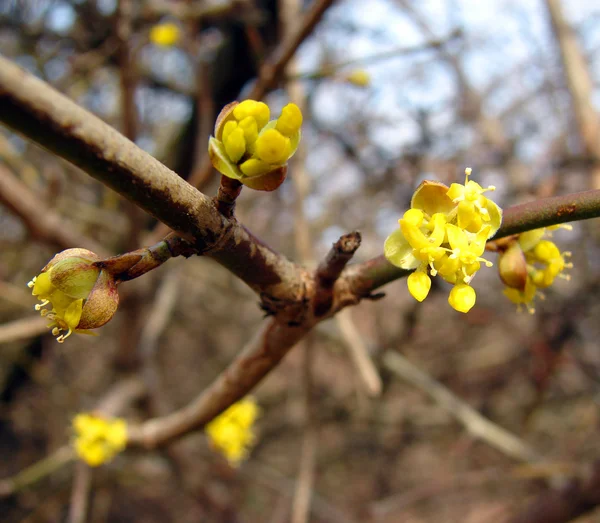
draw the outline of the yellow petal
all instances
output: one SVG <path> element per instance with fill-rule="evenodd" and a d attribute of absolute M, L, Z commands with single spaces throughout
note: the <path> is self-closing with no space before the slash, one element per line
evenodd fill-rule
<path fill-rule="evenodd" d="M 430 290 L 431 286 L 431 280 L 427 273 L 420 271 L 415 271 L 409 275 L 407 281 L 408 289 L 410 293 L 417 301 L 422 302 L 427 296 Z"/>
<path fill-rule="evenodd" d="M 476 301 L 476 294 L 474 289 L 468 285 L 464 284 L 459 284 L 454 286 L 450 293 L 448 300 L 449 304 L 456 310 L 463 313 L 467 313 L 474 305 Z"/>

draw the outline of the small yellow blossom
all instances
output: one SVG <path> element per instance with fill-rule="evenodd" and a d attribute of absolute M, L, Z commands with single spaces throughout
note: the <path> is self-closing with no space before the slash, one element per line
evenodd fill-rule
<path fill-rule="evenodd" d="M 52 329 L 52 334 L 57 337 L 57 341 L 61 343 L 74 332 L 89 334 L 88 330 L 97 328 L 108 322 L 116 311 L 119 301 L 116 282 L 108 272 L 97 267 L 97 263 L 100 259 L 97 255 L 85 249 L 67 249 L 58 254 L 42 269 L 41 273 L 29 282 L 28 286 L 41 303 L 35 305 L 35 310 L 40 311 L 41 316 L 46 317 L 50 320 L 48 327 Z"/>
<path fill-rule="evenodd" d="M 239 466 L 242 461 L 247 458 L 250 447 L 254 444 L 255 436 L 253 429 L 253 425 L 260 412 L 259 408 L 253 398 L 248 397 L 234 404 L 206 425 L 205 431 L 214 449 L 222 453 L 233 467 Z"/>
<path fill-rule="evenodd" d="M 163 47 L 170 47 L 178 43 L 181 37 L 181 31 L 178 25 L 172 22 L 158 24 L 152 27 L 149 34 L 150 41 L 156 45 Z"/>
<path fill-rule="evenodd" d="M 454 286 L 449 297 L 449 304 L 457 311 L 466 313 L 474 306 L 476 299 L 475 291 L 469 285 L 482 263 L 489 267 L 492 263 L 482 257 L 487 240 L 495 234 L 501 224 L 502 210 L 482 193 L 493 191 L 494 187 L 483 188 L 474 181 L 468 180 L 472 169 L 465 169 L 466 178 L 464 184 L 453 183 L 450 188 L 441 183 L 425 181 L 417 188 L 411 201 L 411 206 L 399 221 L 400 228 L 387 237 L 384 247 L 385 256 L 393 264 L 404 269 L 416 269 L 407 280 L 409 293 L 419 301 L 425 300 L 431 286 L 431 277 L 439 276 Z"/>
<path fill-rule="evenodd" d="M 557 277 L 567 280 L 571 277 L 563 272 L 573 267 L 572 263 L 565 261 L 571 256 L 570 252 L 561 252 L 554 242 L 543 238 L 557 228 L 571 229 L 570 225 L 564 225 L 538 229 L 520 234 L 518 240 L 511 243 L 500 256 L 499 265 L 501 279 L 507 287 L 503 292 L 511 301 L 519 306 L 524 305 L 532 315 L 535 311 L 533 304 L 535 299 L 538 295 L 543 299 L 544 295 L 539 290 L 551 286 Z"/>
<path fill-rule="evenodd" d="M 245 185 L 258 190 L 273 190 L 284 181 L 287 170 L 287 163 L 296 151 L 301 137 L 302 114 L 298 106 L 292 103 L 285 106 L 278 119 L 269 121 L 270 111 L 267 105 L 260 101 L 246 100 L 240 103 L 235 102 L 225 107 L 218 116 L 213 137 L 209 141 L 209 153 L 214 167 L 225 176 L 238 180 Z"/>
<path fill-rule="evenodd" d="M 127 428 L 125 420 L 118 418 L 108 419 L 88 413 L 79 413 L 73 420 L 73 427 L 75 434 L 73 445 L 78 457 L 92 467 L 96 467 L 112 460 L 114 456 L 125 449 L 127 441 Z"/>
<path fill-rule="evenodd" d="M 364 88 L 369 86 L 371 82 L 371 78 L 368 72 L 362 69 L 356 69 L 351 71 L 344 75 L 343 79 L 354 86 Z"/>

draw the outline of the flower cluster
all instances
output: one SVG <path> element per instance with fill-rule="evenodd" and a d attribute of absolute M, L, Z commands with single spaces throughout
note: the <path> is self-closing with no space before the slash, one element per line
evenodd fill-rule
<path fill-rule="evenodd" d="M 398 268 L 416 270 L 407 277 L 409 293 L 420 302 L 428 296 L 431 285 L 431 276 L 438 275 L 453 286 L 448 299 L 449 303 L 455 310 L 466 313 L 475 305 L 476 294 L 470 283 L 483 262 L 488 267 L 492 263 L 482 257 L 487 240 L 495 234 L 501 224 L 502 212 L 498 205 L 483 195 L 495 188 L 491 186 L 485 189 L 469 178 L 472 169 L 465 169 L 466 178 L 464 184 L 453 183 L 450 187 L 438 182 L 425 181 L 417 189 L 411 201 L 411 206 L 399 221 L 400 227 L 386 239 L 384 250 L 386 258 Z"/>
<path fill-rule="evenodd" d="M 247 457 L 250 448 L 254 442 L 255 436 L 253 430 L 253 425 L 259 414 L 259 408 L 252 397 L 238 401 L 206 425 L 205 430 L 213 447 L 225 456 L 231 466 L 236 467 Z"/>
<path fill-rule="evenodd" d="M 119 418 L 107 419 L 88 413 L 79 413 L 73 420 L 73 427 L 75 434 L 73 445 L 78 457 L 92 467 L 96 467 L 111 460 L 117 454 L 125 449 L 127 440 L 127 428 L 125 420 Z"/>
<path fill-rule="evenodd" d="M 284 181 L 287 171 L 287 162 L 296 151 L 301 137 L 301 127 L 303 118 L 300 109 L 293 102 L 284 107 L 278 119 L 270 121 L 270 110 L 265 103 L 252 100 L 247 100 L 240 103 L 234 102 L 223 109 L 217 119 L 214 132 L 215 136 L 209 139 L 209 153 L 213 166 L 222 174 L 254 189 L 271 191 L 276 188 Z"/>
<path fill-rule="evenodd" d="M 524 305 L 530 313 L 534 313 L 533 303 L 536 296 L 544 297 L 539 290 L 549 287 L 557 277 L 569 280 L 569 275 L 564 274 L 564 270 L 572 268 L 572 264 L 565 259 L 571 256 L 570 252 L 561 252 L 554 242 L 545 239 L 551 231 L 560 228 L 572 229 L 570 225 L 560 225 L 528 231 L 519 235 L 518 239 L 512 241 L 500 256 L 499 261 L 499 274 L 506 287 L 504 293 L 511 301 L 519 306 Z"/>
<path fill-rule="evenodd" d="M 66 250 L 54 256 L 41 272 L 28 283 L 33 295 L 42 302 L 35 305 L 35 309 L 50 320 L 48 327 L 52 329 L 52 334 L 57 337 L 57 341 L 61 343 L 74 332 L 86 333 L 90 329 L 98 328 L 110 320 L 118 307 L 119 300 L 116 281 L 109 272 L 98 267 L 99 256 L 85 249 L 76 248 Z"/>

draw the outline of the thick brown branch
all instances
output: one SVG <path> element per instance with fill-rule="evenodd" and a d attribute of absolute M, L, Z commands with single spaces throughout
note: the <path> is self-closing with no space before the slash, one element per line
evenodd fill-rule
<path fill-rule="evenodd" d="M 316 275 L 316 290 L 314 302 L 314 310 L 315 316 L 319 317 L 326 313 L 331 307 L 333 300 L 333 288 L 336 281 L 361 244 L 361 236 L 359 232 L 355 231 L 341 237 L 332 247 L 326 257 L 317 268 Z"/>

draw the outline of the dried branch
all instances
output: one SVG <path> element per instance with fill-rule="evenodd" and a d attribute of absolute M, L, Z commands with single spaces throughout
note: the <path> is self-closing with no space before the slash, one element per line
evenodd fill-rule
<path fill-rule="evenodd" d="M 367 346 L 352 319 L 350 309 L 344 309 L 337 314 L 335 318 L 342 336 L 344 345 L 348 348 L 348 351 L 360 377 L 366 391 L 369 396 L 373 397 L 380 396 L 382 389 L 382 383 L 381 378 L 374 363 L 369 354 Z"/>
<path fill-rule="evenodd" d="M 74 247 L 82 247 L 101 255 L 107 255 L 106 249 L 93 240 L 82 234 L 78 234 L 73 225 L 67 222 L 44 204 L 43 199 L 36 195 L 7 168 L 0 164 L 0 202 L 21 219 L 25 226 L 34 238 L 50 244 L 61 250 Z"/>
<path fill-rule="evenodd" d="M 42 334 L 48 332 L 48 320 L 38 315 L 34 317 L 22 319 L 0 325 L 0 344 L 11 342 L 34 337 Z"/>
<path fill-rule="evenodd" d="M 396 375 L 426 393 L 440 406 L 464 426 L 470 434 L 492 446 L 503 453 L 517 460 L 527 462 L 536 462 L 540 460 L 540 456 L 519 438 L 484 417 L 441 384 L 413 365 L 398 353 L 388 352 L 384 355 L 383 361 L 386 367 Z"/>
<path fill-rule="evenodd" d="M 600 461 L 596 461 L 592 466 L 587 476 L 582 479 L 573 479 L 563 486 L 559 488 L 550 489 L 541 494 L 524 510 L 510 519 L 510 523 L 566 523 L 597 508 L 600 503 Z"/>
<path fill-rule="evenodd" d="M 588 64 L 577 40 L 576 35 L 563 14 L 560 0 L 545 0 L 553 31 L 559 47 L 565 76 L 579 133 L 585 152 L 594 163 L 592 167 L 592 179 L 591 188 L 600 189 L 600 121 L 593 100 L 594 87 Z"/>

